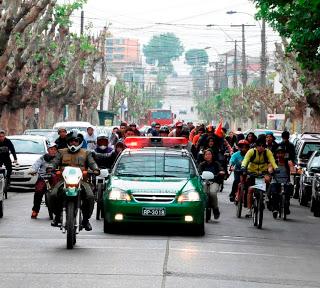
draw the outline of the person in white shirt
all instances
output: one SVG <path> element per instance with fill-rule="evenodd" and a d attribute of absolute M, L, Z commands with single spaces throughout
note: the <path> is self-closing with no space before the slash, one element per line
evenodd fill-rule
<path fill-rule="evenodd" d="M 95 133 L 94 132 L 94 128 L 91 126 L 90 125 L 87 129 L 87 133 L 86 131 L 84 138 L 87 144 L 87 150 L 94 151 L 96 148 L 97 141 L 97 137 Z"/>

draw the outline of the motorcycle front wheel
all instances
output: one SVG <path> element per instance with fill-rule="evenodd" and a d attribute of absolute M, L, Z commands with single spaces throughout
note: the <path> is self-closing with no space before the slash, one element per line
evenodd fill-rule
<path fill-rule="evenodd" d="M 76 242 L 76 238 L 75 219 L 75 203 L 71 201 L 67 203 L 67 208 L 66 215 L 67 220 L 66 218 L 67 242 L 67 249 L 72 249 L 74 245 Z"/>

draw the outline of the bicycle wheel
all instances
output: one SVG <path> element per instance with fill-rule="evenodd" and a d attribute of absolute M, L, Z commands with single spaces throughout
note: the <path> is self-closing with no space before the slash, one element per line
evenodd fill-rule
<path fill-rule="evenodd" d="M 253 225 L 256 226 L 258 225 L 258 199 L 256 198 L 254 198 L 252 209 L 253 211 L 252 220 L 253 218 Z"/>
<path fill-rule="evenodd" d="M 287 202 L 285 193 L 283 193 L 281 199 L 281 209 L 283 217 L 283 220 L 286 220 L 287 218 L 288 204 L 288 200 Z"/>
<path fill-rule="evenodd" d="M 258 219 L 257 228 L 260 229 L 262 228 L 263 218 L 263 211 L 264 209 L 263 196 L 261 192 L 260 195 L 258 202 L 258 207 L 257 205 L 258 209 L 257 208 L 258 212 Z"/>
<path fill-rule="evenodd" d="M 236 216 L 239 218 L 241 218 L 242 207 L 243 199 L 243 194 L 244 194 L 243 190 L 243 186 L 242 184 L 239 188 L 238 195 L 237 200 L 238 198 L 236 212 Z"/>
<path fill-rule="evenodd" d="M 74 212 L 75 207 L 74 202 L 70 201 L 67 205 L 67 219 L 66 223 L 67 237 L 67 249 L 72 249 L 76 241 L 75 219 L 75 210 Z"/>

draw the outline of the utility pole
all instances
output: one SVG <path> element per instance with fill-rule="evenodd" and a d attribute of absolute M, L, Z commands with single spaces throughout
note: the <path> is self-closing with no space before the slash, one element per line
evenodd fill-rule
<path fill-rule="evenodd" d="M 80 35 L 83 35 L 84 27 L 84 12 L 82 9 L 81 13 L 81 17 L 80 30 Z"/>
<path fill-rule="evenodd" d="M 242 29 L 242 64 L 241 75 L 242 79 L 242 83 L 243 87 L 246 87 L 247 83 L 248 76 L 247 73 L 246 55 L 245 48 L 245 27 L 254 26 L 256 25 L 253 25 L 242 24 L 240 25 L 231 25 L 231 27 L 241 27 Z"/>
<path fill-rule="evenodd" d="M 265 20 L 262 20 L 261 37 L 261 75 L 260 73 L 261 80 L 260 78 L 261 83 L 261 87 L 265 87 L 266 85 L 266 71 L 267 67 L 266 48 L 266 33 Z"/>
<path fill-rule="evenodd" d="M 233 41 L 226 41 L 229 42 L 234 42 L 234 60 L 233 77 L 233 88 L 237 88 L 238 86 L 238 82 L 237 75 L 238 71 L 237 60 L 238 62 L 237 57 L 237 43 L 240 41 L 235 40 Z"/>

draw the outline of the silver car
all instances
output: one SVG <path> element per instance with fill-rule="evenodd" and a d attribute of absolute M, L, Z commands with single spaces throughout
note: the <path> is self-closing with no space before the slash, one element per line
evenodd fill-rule
<path fill-rule="evenodd" d="M 26 135 L 15 135 L 6 137 L 11 140 L 14 146 L 17 156 L 17 164 L 13 164 L 11 178 L 10 189 L 19 189 L 30 190 L 34 189 L 35 184 L 37 180 L 37 176 L 33 176 L 29 174 L 29 170 L 38 158 L 46 153 L 47 153 L 47 145 L 46 138 L 42 136 Z"/>

